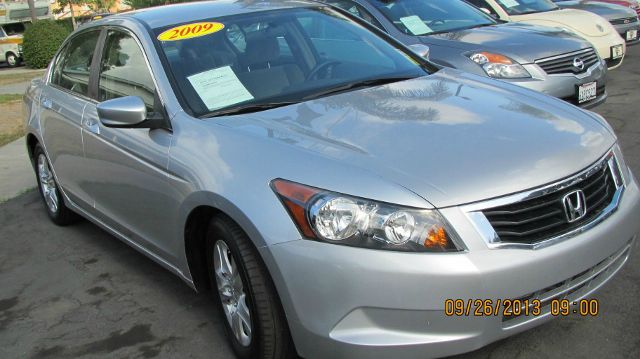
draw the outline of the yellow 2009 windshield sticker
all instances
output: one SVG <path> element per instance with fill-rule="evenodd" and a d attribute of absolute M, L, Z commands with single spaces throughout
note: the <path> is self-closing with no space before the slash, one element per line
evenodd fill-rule
<path fill-rule="evenodd" d="M 199 23 L 193 23 L 172 28 L 161 33 L 157 38 L 161 41 L 174 41 L 187 39 L 211 34 L 219 31 L 224 28 L 224 24 L 215 22 L 201 22 Z"/>

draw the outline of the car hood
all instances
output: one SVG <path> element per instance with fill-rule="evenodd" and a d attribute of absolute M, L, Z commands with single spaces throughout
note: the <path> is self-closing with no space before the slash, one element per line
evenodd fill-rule
<path fill-rule="evenodd" d="M 432 75 L 382 86 L 350 92 L 256 113 L 215 118 L 211 119 L 212 123 L 232 127 L 249 135 L 290 147 L 290 151 L 306 151 L 310 162 L 317 156 L 362 169 L 408 189 L 440 208 L 473 202 L 517 192 L 562 179 L 583 169 L 598 160 L 615 142 L 615 138 L 602 123 L 590 114 L 556 99 L 522 88 L 452 69 L 444 69 Z M 319 171 L 339 172 L 323 166 Z"/>
<path fill-rule="evenodd" d="M 594 37 L 607 36 L 614 30 L 610 24 L 603 18 L 590 12 L 576 9 L 562 9 L 560 10 L 551 11 L 521 15 L 517 15 L 511 16 L 513 21 L 519 21 L 531 22 L 540 25 L 551 26 L 565 28 L 583 36 Z"/>
<path fill-rule="evenodd" d="M 589 43 L 571 32 L 556 28 L 552 28 L 519 23 L 509 23 L 463 30 L 446 33 L 420 37 L 422 42 L 431 46 L 445 46 L 460 49 L 464 51 L 484 51 L 495 52 L 507 56 L 520 63 L 531 63 L 535 60 L 560 54 L 579 50 L 589 47 Z M 433 51 L 434 57 L 438 51 Z"/>
<path fill-rule="evenodd" d="M 636 12 L 629 8 L 619 5 L 595 1 L 574 0 L 570 1 L 563 1 L 556 4 L 564 8 L 570 8 L 583 10 L 591 12 L 603 17 L 609 21 L 623 18 L 627 18 L 637 16 Z"/>

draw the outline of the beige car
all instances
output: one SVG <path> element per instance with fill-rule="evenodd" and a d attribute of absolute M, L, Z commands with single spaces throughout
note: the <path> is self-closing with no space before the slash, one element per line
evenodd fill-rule
<path fill-rule="evenodd" d="M 606 60 L 609 69 L 617 68 L 622 64 L 626 51 L 625 41 L 608 21 L 598 15 L 586 11 L 574 9 L 562 9 L 549 0 L 466 0 L 470 3 L 504 21 L 521 22 L 545 26 L 558 27 L 575 33 L 590 41 L 601 57 Z"/>

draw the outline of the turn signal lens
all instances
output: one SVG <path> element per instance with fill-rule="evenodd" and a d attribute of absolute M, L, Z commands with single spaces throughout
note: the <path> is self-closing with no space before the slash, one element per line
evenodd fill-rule
<path fill-rule="evenodd" d="M 292 182 L 279 180 L 277 180 L 272 182 L 273 188 L 280 198 L 301 231 L 304 235 L 310 238 L 315 238 L 315 235 L 306 219 L 305 210 L 305 206 L 311 197 L 318 193 L 319 190 Z"/>
<path fill-rule="evenodd" d="M 440 227 L 430 229 L 428 235 L 423 245 L 427 248 L 436 248 L 445 249 L 449 242 L 447 238 L 446 232 L 444 228 Z"/>
<path fill-rule="evenodd" d="M 486 52 L 480 52 L 469 55 L 469 58 L 477 64 L 482 67 L 485 72 L 489 77 L 496 78 L 509 79 L 530 78 L 531 74 L 520 64 L 503 55 Z"/>
<path fill-rule="evenodd" d="M 482 52 L 471 55 L 471 59 L 479 65 L 483 65 L 487 63 L 493 63 L 506 64 L 508 65 L 513 64 L 512 60 L 505 56 L 499 54 L 495 54 L 487 52 Z"/>

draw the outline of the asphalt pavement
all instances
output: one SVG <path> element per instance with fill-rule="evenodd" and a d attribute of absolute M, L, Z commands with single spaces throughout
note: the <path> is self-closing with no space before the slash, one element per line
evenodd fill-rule
<path fill-rule="evenodd" d="M 195 293 L 178 279 L 139 253 L 86 221 L 70 227 L 57 227 L 48 220 L 36 191 L 31 191 L 0 205 L 0 358 L 92 358 L 96 357 L 167 358 L 233 358 L 232 354 L 224 336 L 221 317 L 217 312 L 209 295 Z M 600 314 L 596 317 L 575 317 L 560 318 L 534 329 L 490 345 L 460 358 L 640 358 L 640 256 L 637 244 L 635 251 L 622 271 L 596 295 L 600 302 Z M 627 162 L 633 168 L 636 178 L 640 176 L 640 46 L 633 47 L 622 68 L 611 72 L 608 86 L 609 102 L 595 110 L 610 121 L 620 138 Z"/>

